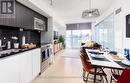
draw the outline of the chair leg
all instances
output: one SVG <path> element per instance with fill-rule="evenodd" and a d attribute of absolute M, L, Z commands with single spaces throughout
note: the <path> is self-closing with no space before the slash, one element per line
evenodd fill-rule
<path fill-rule="evenodd" d="M 83 79 L 85 82 L 85 77 L 86 73 L 83 69 L 83 75 L 82 73 Z"/>
<path fill-rule="evenodd" d="M 106 83 L 108 83 L 107 76 L 104 76 L 106 81 Z"/>
<path fill-rule="evenodd" d="M 120 70 L 117 70 L 118 75 L 120 75 Z"/>
<path fill-rule="evenodd" d="M 86 83 L 87 83 L 89 75 L 89 74 L 88 72 L 86 79 Z"/>
<path fill-rule="evenodd" d="M 100 74 L 101 82 L 103 79 L 102 74 L 101 76 Z"/>
<path fill-rule="evenodd" d="M 106 81 L 106 83 L 108 83 L 107 76 L 104 76 Z M 103 69 L 101 67 L 102 72 L 105 73 Z"/>
<path fill-rule="evenodd" d="M 112 83 L 112 77 L 111 75 L 110 83 Z"/>
<path fill-rule="evenodd" d="M 104 83 L 103 76 L 101 74 L 100 76 L 101 80 L 100 81 L 101 83 Z M 103 82 L 102 82 L 102 81 L 103 81 Z"/>

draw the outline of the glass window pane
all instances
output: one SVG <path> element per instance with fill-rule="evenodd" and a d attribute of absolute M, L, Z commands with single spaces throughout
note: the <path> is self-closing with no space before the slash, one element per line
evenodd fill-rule
<path fill-rule="evenodd" d="M 71 37 L 66 37 L 66 48 L 71 48 Z"/>
<path fill-rule="evenodd" d="M 79 38 L 73 37 L 72 44 L 73 48 L 80 48 L 81 44 L 81 38 L 77 37 Z"/>
<path fill-rule="evenodd" d="M 83 43 L 85 43 L 91 39 L 91 30 L 81 30 L 82 42 Z"/>
<path fill-rule="evenodd" d="M 66 33 L 66 37 L 71 37 L 71 30 L 67 30 Z"/>
<path fill-rule="evenodd" d="M 110 50 L 114 50 L 114 17 L 113 19 L 114 15 L 113 13 L 112 15 L 111 15 L 107 18 L 105 19 L 99 24 L 95 26 L 96 28 L 96 33 L 95 37 L 97 38 L 95 38 L 97 42 L 101 44 L 102 45 L 104 46 L 102 47 L 106 47 L 112 49 Z"/>
<path fill-rule="evenodd" d="M 80 37 L 81 33 L 80 30 L 72 30 L 72 36 L 75 37 Z"/>
<path fill-rule="evenodd" d="M 81 44 L 81 42 L 85 43 L 89 40 L 91 39 L 91 30 L 67 30 L 66 33 L 66 47 L 69 48 L 80 48 Z"/>

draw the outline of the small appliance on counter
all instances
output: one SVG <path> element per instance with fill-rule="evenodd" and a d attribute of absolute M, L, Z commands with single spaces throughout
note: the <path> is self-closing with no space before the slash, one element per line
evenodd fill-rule
<path fill-rule="evenodd" d="M 1 45 L 0 47 L 0 51 L 3 50 L 4 50 L 6 49 L 6 45 Z"/>
<path fill-rule="evenodd" d="M 14 36 L 12 36 L 11 39 L 12 39 L 16 42 L 13 44 L 15 49 L 18 49 L 19 48 L 18 37 Z"/>
<path fill-rule="evenodd" d="M 0 38 L 0 46 L 2 46 L 2 40 Z"/>
<path fill-rule="evenodd" d="M 15 49 L 19 48 L 19 43 L 14 43 L 14 47 Z"/>
<path fill-rule="evenodd" d="M 9 40 L 7 44 L 7 49 L 10 49 L 11 47 L 11 42 Z"/>
<path fill-rule="evenodd" d="M 25 45 L 25 40 L 26 40 L 25 36 L 22 36 L 22 45 Z"/>

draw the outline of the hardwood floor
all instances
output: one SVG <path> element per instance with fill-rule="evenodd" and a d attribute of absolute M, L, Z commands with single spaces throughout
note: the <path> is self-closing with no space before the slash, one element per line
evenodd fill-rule
<path fill-rule="evenodd" d="M 65 49 L 67 50 L 63 50 L 59 52 L 56 54 L 54 63 L 37 78 L 31 83 L 85 83 L 82 79 L 82 65 L 80 61 L 79 54 L 79 49 Z M 106 69 L 106 72 L 110 74 L 111 73 L 107 70 L 109 69 Z M 87 83 L 93 83 L 91 82 L 93 81 L 89 82 Z M 110 77 L 109 74 L 108 76 Z"/>

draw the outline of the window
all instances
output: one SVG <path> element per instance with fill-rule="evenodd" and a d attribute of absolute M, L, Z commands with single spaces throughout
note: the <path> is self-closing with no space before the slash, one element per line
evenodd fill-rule
<path fill-rule="evenodd" d="M 67 30 L 66 33 L 66 48 L 80 48 L 81 44 L 82 43 L 80 42 L 85 43 L 91 39 L 91 30 L 89 29 L 87 30 Z"/>
<path fill-rule="evenodd" d="M 106 47 L 112 49 L 110 50 L 114 50 L 114 14 L 111 15 L 95 26 L 96 28 L 96 32 L 95 37 L 96 41 L 102 45 L 104 46 L 102 47 Z"/>

